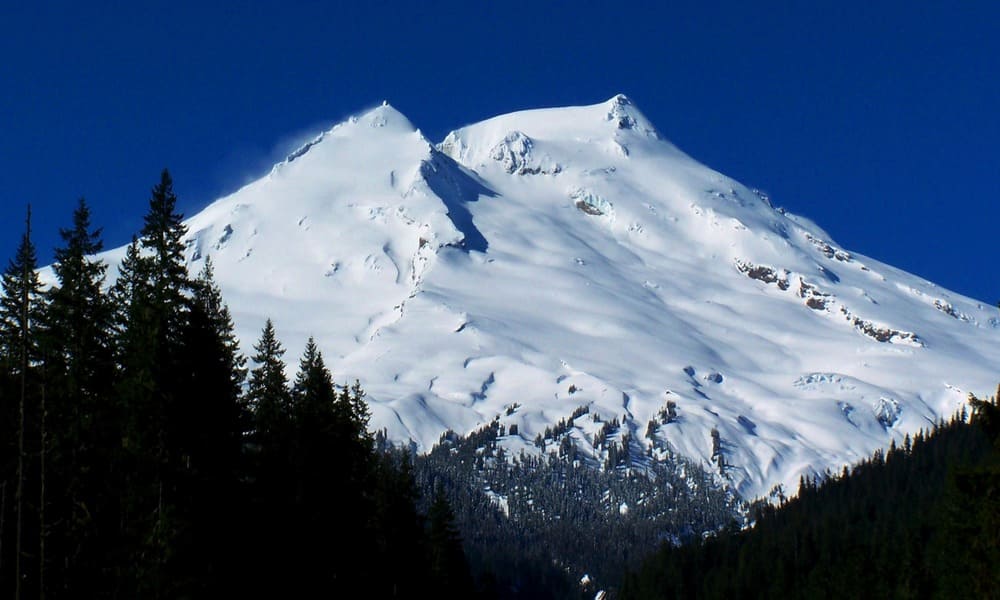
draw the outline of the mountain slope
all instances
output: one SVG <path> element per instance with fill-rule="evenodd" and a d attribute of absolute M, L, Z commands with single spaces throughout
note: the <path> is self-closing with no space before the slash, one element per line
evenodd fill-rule
<path fill-rule="evenodd" d="M 189 218 L 188 256 L 194 270 L 210 254 L 247 352 L 267 317 L 272 317 L 292 360 L 313 333 L 339 381 L 360 378 L 370 395 L 374 427 L 427 451 L 447 428 L 464 434 L 496 418 L 519 429 L 502 442 L 511 451 L 539 452 L 532 440 L 582 405 L 605 422 L 619 418 L 615 441 L 628 431 L 634 456 L 675 452 L 712 463 L 746 496 L 765 494 L 776 483 L 793 490 L 801 474 L 837 468 L 955 411 L 969 392 L 984 393 L 995 387 L 1000 363 L 1000 330 L 994 309 L 838 246 L 813 223 L 773 208 L 766 197 L 696 162 L 665 140 L 630 101 L 619 95 L 599 105 L 517 112 L 456 130 L 436 147 L 388 104 L 336 126 L 296 152 L 269 174 Z M 565 432 L 583 452 L 600 459 L 607 449 L 592 442 L 602 423 L 580 418 Z"/>

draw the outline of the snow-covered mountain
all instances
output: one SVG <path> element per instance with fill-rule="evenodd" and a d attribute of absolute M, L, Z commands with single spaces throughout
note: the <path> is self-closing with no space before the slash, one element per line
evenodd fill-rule
<path fill-rule="evenodd" d="M 632 435 L 635 454 L 667 448 L 708 464 L 715 448 L 723 453 L 727 475 L 744 496 L 764 495 L 776 483 L 794 491 L 800 475 L 853 462 L 957 410 L 969 392 L 990 393 L 1000 378 L 1000 325 L 997 310 L 864 256 L 842 249 L 814 223 L 773 207 L 765 196 L 696 162 L 663 138 L 629 99 L 622 95 L 592 106 L 523 111 L 454 130 L 439 145 L 429 141 L 401 114 L 387 104 L 337 125 L 288 157 L 266 176 L 219 200 L 188 220 L 191 269 L 210 255 L 248 355 L 266 317 L 273 318 L 293 369 L 307 337 L 314 334 L 338 382 L 359 378 L 371 399 L 372 426 L 427 451 L 447 428 L 464 434 L 498 417 L 505 428 L 518 427 L 501 442 L 511 451 L 537 452 L 536 436 L 583 405 L 591 414 L 575 420 L 568 434 L 589 454 L 600 423 L 616 417 Z"/>

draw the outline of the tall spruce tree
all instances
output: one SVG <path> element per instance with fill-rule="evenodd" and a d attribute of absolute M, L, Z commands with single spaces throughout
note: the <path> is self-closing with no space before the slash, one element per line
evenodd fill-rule
<path fill-rule="evenodd" d="M 107 508 L 117 491 L 109 488 L 118 438 L 116 415 L 111 400 L 111 385 L 114 369 L 111 338 L 112 308 L 102 290 L 107 266 L 94 256 L 103 249 L 99 229 L 92 229 L 88 205 L 81 198 L 73 214 L 73 226 L 60 232 L 64 245 L 56 249 L 53 267 L 57 282 L 47 293 L 48 305 L 42 351 L 44 358 L 50 429 L 55 432 L 48 445 L 51 451 L 51 522 L 49 546 L 53 555 L 66 557 L 63 561 L 53 560 L 50 569 L 53 580 L 62 581 L 61 588 L 74 590 L 73 594 L 94 595 L 107 575 L 104 562 L 99 558 L 105 549 L 97 546 L 95 531 L 107 528 L 117 516 Z M 60 589 L 54 587 L 51 595 L 58 595 Z"/>
<path fill-rule="evenodd" d="M 256 444 L 262 451 L 266 451 L 266 446 L 275 443 L 278 437 L 286 430 L 291 417 L 291 397 L 282 359 L 285 351 L 277 337 L 271 319 L 267 319 L 259 341 L 254 346 L 255 353 L 252 359 L 256 366 L 251 371 L 247 392 L 247 401 L 253 413 L 253 436 Z"/>
<path fill-rule="evenodd" d="M 141 246 L 148 254 L 151 261 L 150 282 L 153 293 L 153 303 L 163 329 L 160 334 L 166 342 L 175 343 L 179 340 L 186 300 L 186 293 L 190 287 L 182 240 L 187 231 L 182 216 L 176 209 L 177 199 L 173 189 L 173 180 L 165 168 L 161 174 L 160 182 L 152 189 L 149 206 L 140 235 Z"/>
<path fill-rule="evenodd" d="M 375 553 L 380 563 L 395 565 L 393 569 L 386 571 L 378 578 L 373 592 L 374 596 L 390 598 L 404 598 L 416 596 L 422 591 L 429 589 L 427 550 L 424 520 L 417 510 L 419 495 L 414 476 L 412 462 L 408 450 L 395 450 L 383 448 L 376 461 L 376 470 L 374 480 L 374 493 L 375 513 L 373 537 L 376 546 Z"/>
<path fill-rule="evenodd" d="M 129 330 L 133 329 L 140 317 L 140 311 L 151 304 L 149 280 L 150 261 L 143 257 L 138 237 L 134 235 L 118 268 L 118 274 L 109 292 L 109 296 L 113 307 L 113 329 L 115 350 L 117 351 L 116 364 L 123 365 L 129 352 L 135 348 L 130 348 Z"/>
<path fill-rule="evenodd" d="M 297 514 L 293 502 L 295 479 L 291 467 L 291 446 L 294 433 L 292 429 L 291 394 L 282 359 L 285 351 L 277 337 L 272 321 L 268 318 L 251 359 L 256 366 L 251 369 L 246 396 L 248 405 L 252 413 L 252 431 L 250 436 L 249 455 L 252 476 L 249 509 L 254 512 L 255 536 L 247 543 L 250 553 L 248 560 L 249 574 L 245 582 L 251 592 L 264 596 L 280 596 L 288 592 L 288 587 L 267 574 L 273 572 L 295 572 L 298 557 L 295 530 L 287 525 Z"/>
<path fill-rule="evenodd" d="M 337 430 L 336 410 L 337 394 L 331 375 L 325 366 L 322 355 L 312 337 L 310 337 L 303 354 L 292 390 L 292 410 L 293 436 L 292 459 L 296 478 L 295 503 L 308 511 L 316 509 L 332 495 L 334 483 L 327 468 L 334 464 L 336 449 L 343 436 Z M 317 510 L 312 516 L 318 519 L 323 517 Z"/>
<path fill-rule="evenodd" d="M 432 587 L 436 590 L 437 595 L 442 598 L 467 598 L 474 595 L 474 588 L 468 564 L 464 554 L 461 537 L 456 526 L 454 513 L 441 488 L 438 488 L 428 512 L 428 543 L 429 573 Z"/>
<path fill-rule="evenodd" d="M 374 543 L 370 534 L 374 509 L 370 497 L 370 472 L 360 468 L 359 459 L 366 465 L 370 455 L 360 457 L 357 452 L 359 432 L 340 398 L 314 339 L 310 338 L 301 359 L 293 390 L 293 421 L 294 425 L 293 468 L 296 479 L 294 504 L 297 510 L 300 545 L 307 553 L 302 558 L 303 580 L 322 589 L 362 580 L 369 566 L 361 557 L 372 552 Z M 351 539 L 352 545 L 328 542 L 332 539 Z"/>
<path fill-rule="evenodd" d="M 14 507 L 15 511 L 14 554 L 14 598 L 22 597 L 25 574 L 34 570 L 29 567 L 30 558 L 38 556 L 38 542 L 44 533 L 40 528 L 36 536 L 27 536 L 27 521 L 32 504 L 29 498 L 37 498 L 33 491 L 38 485 L 35 459 L 37 454 L 42 412 L 38 404 L 32 368 L 39 358 L 38 330 L 44 318 L 42 288 L 37 272 L 37 257 L 31 238 L 31 213 L 30 205 L 27 211 L 25 230 L 16 253 L 2 276 L 2 294 L 0 298 L 0 353 L 6 372 L 11 375 L 9 394 L 18 399 L 16 436 L 17 442 Z"/>
<path fill-rule="evenodd" d="M 295 417 L 300 427 L 309 427 L 313 425 L 325 425 L 334 413 L 337 394 L 330 372 L 326 369 L 322 354 L 318 349 L 314 338 L 310 337 L 300 360 L 299 369 L 292 389 Z"/>
<path fill-rule="evenodd" d="M 132 243 L 120 268 L 120 278 L 113 290 L 113 298 L 118 306 L 116 324 L 117 352 L 121 363 L 117 394 L 122 415 L 123 461 L 124 484 L 122 534 L 126 542 L 126 571 L 135 578 L 124 587 L 152 597 L 170 596 L 177 588 L 179 578 L 171 576 L 169 562 L 175 539 L 182 527 L 178 509 L 187 457 L 184 451 L 186 423 L 193 415 L 183 413 L 180 400 L 191 388 L 183 366 L 183 332 L 190 313 L 189 295 L 191 287 L 184 259 L 182 238 L 187 231 L 177 210 L 171 175 L 164 169 L 158 184 L 152 190 L 147 214 L 140 238 Z"/>
<path fill-rule="evenodd" d="M 225 592 L 223 584 L 239 563 L 232 559 L 239 546 L 233 544 L 238 533 L 236 516 L 240 495 L 239 484 L 242 478 L 242 450 L 247 421 L 243 404 L 242 385 L 245 378 L 245 358 L 240 354 L 231 316 L 215 281 L 211 260 L 206 258 L 203 270 L 192 284 L 192 293 L 182 335 L 181 357 L 179 375 L 185 386 L 175 398 L 176 412 L 171 416 L 173 436 L 171 443 L 179 458 L 176 486 L 177 518 L 181 529 L 170 572 L 173 579 L 184 582 L 182 593 L 218 595 Z"/>
<path fill-rule="evenodd" d="M 22 238 L 14 257 L 10 261 L 2 276 L 2 284 L 3 290 L 0 296 L 0 356 L 9 370 L 19 374 L 39 359 L 39 347 L 37 330 L 43 321 L 44 309 L 42 286 L 37 273 L 37 254 L 31 238 L 31 211 L 29 206 L 27 213 L 25 228 Z"/>

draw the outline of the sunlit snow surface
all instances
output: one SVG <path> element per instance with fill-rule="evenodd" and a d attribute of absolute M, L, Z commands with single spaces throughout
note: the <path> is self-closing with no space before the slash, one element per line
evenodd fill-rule
<path fill-rule="evenodd" d="M 643 445 L 650 419 L 658 442 L 708 465 L 712 452 L 711 429 L 719 429 L 729 479 L 745 497 L 764 494 L 778 482 L 794 492 L 800 475 L 840 467 L 956 411 L 969 393 L 988 394 L 1000 380 L 1000 338 L 997 310 L 840 247 L 813 223 L 773 208 L 765 197 L 691 159 L 666 141 L 624 95 L 598 105 L 518 112 L 459 129 L 435 146 L 388 104 L 334 127 L 261 178 L 187 220 L 192 271 L 210 254 L 248 355 L 266 317 L 273 318 L 292 371 L 308 335 L 315 335 L 338 382 L 360 379 L 371 399 L 372 426 L 427 451 L 447 428 L 464 434 L 497 417 L 520 430 L 503 441 L 512 451 L 534 451 L 534 436 L 585 404 L 606 421 L 617 416 Z M 579 418 L 572 437 L 589 453 L 596 424 Z M 676 402 L 677 419 L 665 425 L 658 415 L 669 399 Z M 107 253 L 114 265 L 121 249 Z"/>

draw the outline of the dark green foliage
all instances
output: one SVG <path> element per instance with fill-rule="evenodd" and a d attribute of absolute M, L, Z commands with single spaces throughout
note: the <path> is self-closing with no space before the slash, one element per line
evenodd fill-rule
<path fill-rule="evenodd" d="M 152 189 L 148 210 L 140 236 L 141 248 L 148 252 L 150 281 L 153 299 L 152 303 L 162 331 L 163 338 L 171 342 L 179 340 L 186 292 L 190 284 L 185 263 L 183 237 L 186 233 L 182 215 L 176 211 L 176 197 L 173 190 L 173 181 L 166 168 L 161 175 L 160 182 Z"/>
<path fill-rule="evenodd" d="M 15 255 L 9 262 L 2 276 L 2 285 L 3 291 L 0 297 L 0 358 L 9 370 L 19 373 L 24 362 L 33 363 L 39 359 L 38 339 L 32 333 L 43 321 L 42 287 L 36 271 L 38 267 L 36 251 L 31 239 L 31 216 L 29 207 L 25 230 Z"/>
<path fill-rule="evenodd" d="M 294 478 L 292 493 L 290 518 L 298 532 L 300 548 L 290 551 L 297 554 L 296 584 L 301 586 L 300 593 L 316 589 L 330 589 L 339 582 L 355 575 L 365 566 L 360 559 L 368 539 L 364 515 L 370 512 L 366 497 L 357 491 L 365 489 L 364 467 L 359 464 L 356 471 L 352 458 L 359 433 L 350 420 L 314 340 L 310 338 L 300 362 L 299 370 L 292 388 L 292 412 L 291 473 Z M 353 541 L 349 544 L 330 542 L 341 537 Z M 352 519 L 344 520 L 342 515 L 352 515 Z"/>
<path fill-rule="evenodd" d="M 66 556 L 65 561 L 49 561 L 46 569 L 53 581 L 62 581 L 62 587 L 89 596 L 101 588 L 109 575 L 103 567 L 95 532 L 110 529 L 118 516 L 112 507 L 115 490 L 110 488 L 108 477 L 116 458 L 114 450 L 119 441 L 115 430 L 116 414 L 111 399 L 111 384 L 114 374 L 113 350 L 111 337 L 112 309 L 102 290 L 107 266 L 93 256 L 103 249 L 99 230 L 92 229 L 88 207 L 82 198 L 73 214 L 73 227 L 60 231 L 64 246 L 56 249 L 53 269 L 58 282 L 48 290 L 44 334 L 41 338 L 49 431 L 47 447 L 48 513 L 46 536 L 49 556 Z M 51 588 L 48 595 L 60 596 L 60 588 Z"/>
<path fill-rule="evenodd" d="M 716 530 L 738 516 L 737 499 L 714 481 L 712 475 L 679 457 L 624 466 L 628 461 L 621 442 L 611 442 L 617 467 L 603 469 L 592 460 L 573 459 L 570 451 L 560 455 L 508 457 L 497 443 L 501 425 L 496 421 L 464 437 L 449 431 L 429 454 L 416 458 L 416 475 L 427 509 L 436 489 L 443 491 L 455 513 L 455 520 L 481 593 L 491 591 L 501 598 L 577 598 L 580 578 L 588 573 L 601 590 L 615 587 L 630 560 L 652 553 L 663 539 L 682 541 Z M 568 422 L 553 428 L 564 436 L 550 441 L 562 448 L 568 438 Z M 618 420 L 608 424 L 606 436 L 619 429 Z"/>
<path fill-rule="evenodd" d="M 393 565 L 393 569 L 384 569 L 374 578 L 369 592 L 373 597 L 402 598 L 414 597 L 423 590 L 431 589 L 429 579 L 429 543 L 425 531 L 424 517 L 416 510 L 420 495 L 414 479 L 411 458 L 407 452 L 396 450 L 387 450 L 378 455 L 375 462 L 374 491 L 373 495 L 374 509 L 372 533 L 375 547 L 374 555 L 382 557 L 385 564 Z"/>
<path fill-rule="evenodd" d="M 472 580 L 463 550 L 461 537 L 458 531 L 452 509 L 442 490 L 438 489 L 428 511 L 428 542 L 430 578 L 437 597 L 458 599 L 470 597 L 474 591 Z"/>
<path fill-rule="evenodd" d="M 178 375 L 185 384 L 174 400 L 173 411 L 168 416 L 171 454 L 175 456 L 176 506 L 175 515 L 178 538 L 172 551 L 175 558 L 169 572 L 174 581 L 189 581 L 189 592 L 212 595 L 225 593 L 227 580 L 239 566 L 234 562 L 235 542 L 240 539 L 239 503 L 242 490 L 240 485 L 245 468 L 242 454 L 244 437 L 249 425 L 249 415 L 244 406 L 241 391 L 246 372 L 244 357 L 240 355 L 229 312 L 214 281 L 211 260 L 206 258 L 203 270 L 194 282 L 181 338 L 181 359 L 178 364 Z"/>
<path fill-rule="evenodd" d="M 7 572 L 0 575 L 4 593 L 13 592 L 15 596 L 36 594 L 40 577 L 31 579 L 27 576 L 41 573 L 44 531 L 42 464 L 45 430 L 44 389 L 34 367 L 41 357 L 39 337 L 43 330 L 44 317 L 41 286 L 36 270 L 37 266 L 36 252 L 31 239 L 31 212 L 28 208 L 24 233 L 15 255 L 2 275 L 2 293 L 0 297 L 0 363 L 3 373 L 0 383 L 0 412 L 5 418 L 0 435 L 2 445 L 0 459 L 0 484 L 10 499 L 0 517 L 6 525 L 5 533 L 10 532 L 0 554 L 0 559 L 9 565 Z"/>
<path fill-rule="evenodd" d="M 272 321 L 268 319 L 263 330 L 260 340 L 254 347 L 256 353 L 251 359 L 258 365 L 251 370 L 247 393 L 247 402 L 254 416 L 254 439 L 261 452 L 267 452 L 279 439 L 288 435 L 287 431 L 291 422 L 291 397 L 282 359 L 285 351 L 277 339 Z"/>
<path fill-rule="evenodd" d="M 141 594 L 159 597 L 180 592 L 187 584 L 183 566 L 184 556 L 176 557 L 175 548 L 190 526 L 190 515 L 178 507 L 187 503 L 192 445 L 195 441 L 185 400 L 191 394 L 193 372 L 184 364 L 186 327 L 191 324 L 192 306 L 189 297 L 192 287 L 186 270 L 181 239 L 186 232 L 181 215 L 175 212 L 176 199 L 167 170 L 153 189 L 140 239 L 133 240 L 119 270 L 120 276 L 111 293 L 117 310 L 115 339 L 120 367 L 115 392 L 121 419 L 121 533 L 129 574 L 136 576 L 133 585 Z"/>
<path fill-rule="evenodd" d="M 797 497 L 778 506 L 760 505 L 753 510 L 755 525 L 747 531 L 727 530 L 697 544 L 664 548 L 627 579 L 621 598 L 836 598 L 859 597 L 884 598 L 996 598 L 1000 591 L 1000 510 L 996 418 L 1000 412 L 996 399 L 985 401 L 971 400 L 974 411 L 971 425 L 960 417 L 938 425 L 930 436 L 919 433 L 901 448 L 892 447 L 839 476 L 820 481 L 804 478 Z"/>
<path fill-rule="evenodd" d="M 91 226 L 88 207 L 81 199 L 56 254 L 56 284 L 42 294 L 29 227 L 4 276 L 0 310 L 0 595 L 5 597 L 92 598 L 172 598 L 352 596 L 408 598 L 434 591 L 437 583 L 465 581 L 451 571 L 462 548 L 436 511 L 432 526 L 417 510 L 419 496 L 409 455 L 396 451 L 376 451 L 368 428 L 368 410 L 361 384 L 337 387 L 314 340 L 307 345 L 293 387 L 285 380 L 282 348 L 269 321 L 255 350 L 254 367 L 245 391 L 246 368 L 233 331 L 233 324 L 207 258 L 197 279 L 190 279 L 183 254 L 185 230 L 167 172 L 153 190 L 142 236 L 132 240 L 111 291 L 103 292 L 106 266 L 93 256 L 101 250 L 100 232 Z"/>
<path fill-rule="evenodd" d="M 977 465 L 956 469 L 949 481 L 943 504 L 943 523 L 935 545 L 941 564 L 942 572 L 938 589 L 942 596 L 953 593 L 957 596 L 984 598 L 1000 598 L 1000 387 L 993 398 L 981 400 L 970 396 L 972 411 L 971 422 L 982 430 L 994 446 L 990 458 Z"/>

